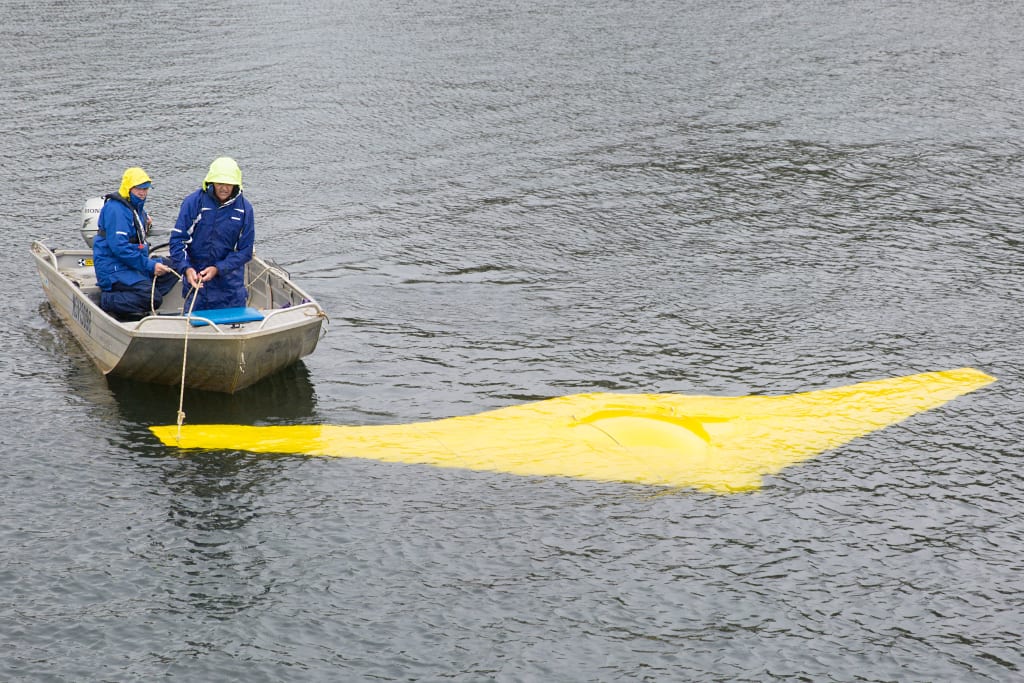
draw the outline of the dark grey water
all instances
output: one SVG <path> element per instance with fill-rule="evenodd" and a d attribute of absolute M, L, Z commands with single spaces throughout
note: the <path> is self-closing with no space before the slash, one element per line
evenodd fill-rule
<path fill-rule="evenodd" d="M 8 199 L 0 221 L 10 249 L 0 265 L 5 313 L 0 540 L 0 679 L 15 681 L 429 681 L 823 680 L 1008 681 L 1024 677 L 1021 358 L 1024 9 L 996 0 L 719 2 L 525 0 L 521 2 L 89 2 L 4 3 L 0 35 L 0 189 Z M 104 380 L 48 310 L 28 253 L 32 238 L 74 247 L 84 199 L 114 189 L 125 166 L 140 164 L 154 177 L 150 212 L 165 226 L 216 155 L 237 157 L 258 216 L 258 251 L 284 264 L 330 311 L 330 332 L 305 364 L 233 398 L 186 394 L 188 422 L 372 424 L 439 418 L 581 391 L 777 394 L 969 364 L 999 378 L 987 388 L 769 478 L 760 493 L 732 496 L 376 463 L 215 452 L 180 456 L 157 445 L 146 426 L 174 423 L 178 392 Z"/>

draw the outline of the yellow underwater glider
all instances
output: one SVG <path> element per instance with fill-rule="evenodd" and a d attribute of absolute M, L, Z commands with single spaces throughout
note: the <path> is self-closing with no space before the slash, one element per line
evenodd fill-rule
<path fill-rule="evenodd" d="M 972 367 L 865 382 L 843 387 L 779 396 L 712 397 L 665 394 L 579 394 L 494 410 L 479 414 L 404 425 L 364 426 L 316 425 L 278 426 L 209 425 L 155 426 L 150 428 L 165 445 L 188 449 L 213 449 L 358 458 L 534 476 L 559 476 L 670 487 L 688 487 L 721 493 L 759 489 L 762 477 L 987 385 L 996 379 Z"/>

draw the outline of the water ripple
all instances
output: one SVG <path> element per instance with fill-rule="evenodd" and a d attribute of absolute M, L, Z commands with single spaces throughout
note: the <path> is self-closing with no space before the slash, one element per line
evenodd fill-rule
<path fill-rule="evenodd" d="M 9 332 L 0 339 L 5 415 L 0 617 L 12 651 L 0 660 L 4 680 L 955 680 L 1002 681 L 1021 676 L 1021 546 L 1021 274 L 1020 13 L 994 2 L 713 4 L 530 1 L 503 6 L 442 0 L 428 5 L 270 2 L 147 6 L 145 17 L 93 2 L 8 8 L 0 39 L 5 68 L 0 185 L 13 200 L 0 220 L 20 251 L 34 238 L 74 247 L 82 201 L 113 189 L 126 165 L 142 164 L 157 181 L 147 206 L 166 225 L 216 154 L 239 158 L 257 213 L 259 253 L 277 259 L 327 307 L 333 324 L 314 355 L 275 381 L 233 397 L 186 394 L 188 422 L 383 424 L 460 415 L 569 393 L 607 391 L 732 395 L 788 393 L 971 364 L 999 378 L 983 390 L 769 477 L 756 495 L 726 496 L 349 460 L 323 460 L 223 452 L 172 454 L 153 442 L 146 426 L 174 422 L 178 392 L 105 380 L 44 303 L 26 255 L 1 262 Z"/>

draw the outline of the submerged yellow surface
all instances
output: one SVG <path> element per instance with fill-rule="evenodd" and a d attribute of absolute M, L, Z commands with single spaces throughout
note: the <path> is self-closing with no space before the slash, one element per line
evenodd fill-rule
<path fill-rule="evenodd" d="M 764 476 L 989 384 L 996 379 L 971 367 L 860 383 L 844 387 L 780 396 L 713 397 L 666 394 L 580 394 L 494 410 L 479 414 L 404 425 L 368 426 L 312 425 L 288 426 L 200 425 L 158 426 L 150 428 L 165 445 L 194 449 L 223 449 L 357 458 L 529 475 L 561 476 L 723 492 L 758 489 Z"/>

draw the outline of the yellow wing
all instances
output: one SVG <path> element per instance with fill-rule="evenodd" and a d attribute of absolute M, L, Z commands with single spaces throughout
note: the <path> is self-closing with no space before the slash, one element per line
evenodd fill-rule
<path fill-rule="evenodd" d="M 218 449 L 360 458 L 526 475 L 562 476 L 724 492 L 753 490 L 761 486 L 762 477 L 987 385 L 996 379 L 971 367 L 860 383 L 844 387 L 780 396 L 713 397 L 666 394 L 580 394 L 509 407 L 478 414 L 403 425 L 367 426 L 314 425 L 282 426 L 204 425 L 158 426 L 150 428 L 165 445 L 189 449 Z"/>

